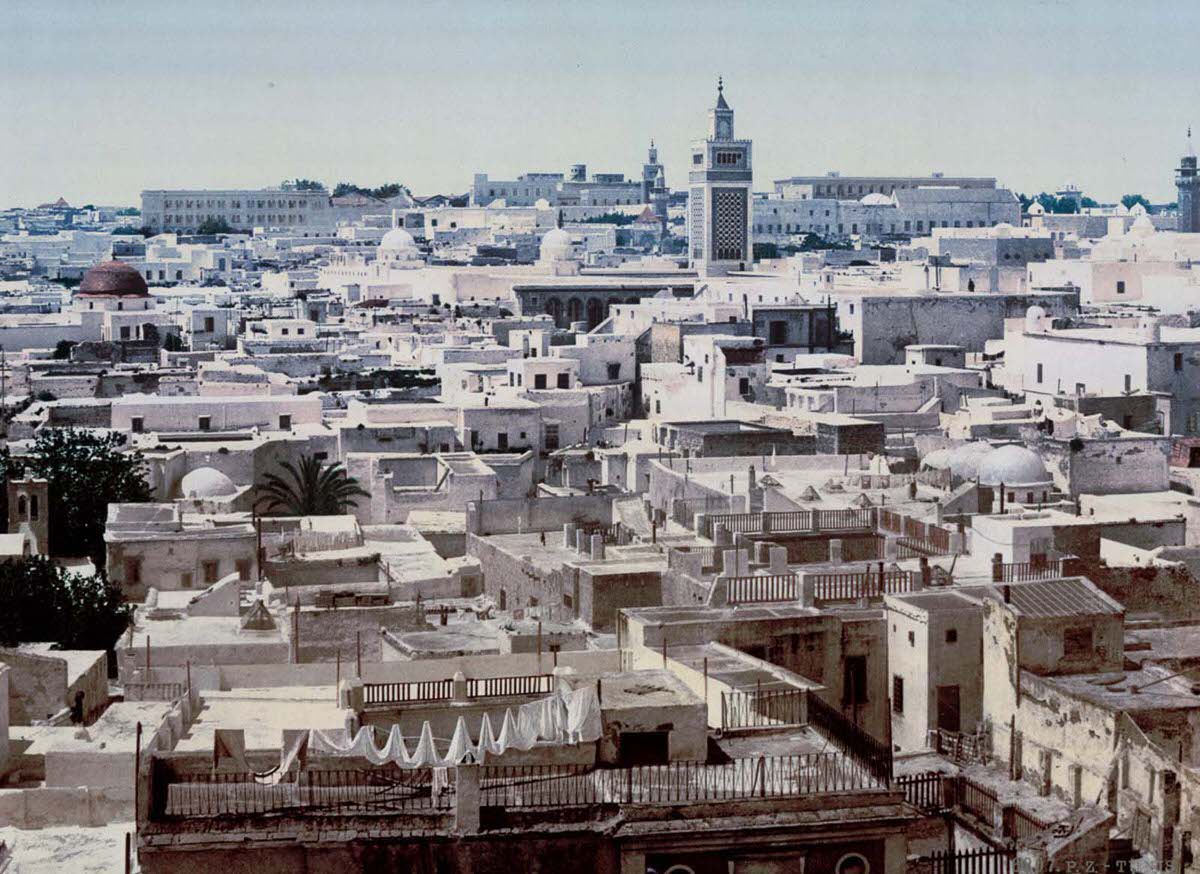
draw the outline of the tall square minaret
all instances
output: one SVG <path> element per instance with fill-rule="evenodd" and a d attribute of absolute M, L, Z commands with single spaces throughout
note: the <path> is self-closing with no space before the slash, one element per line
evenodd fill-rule
<path fill-rule="evenodd" d="M 750 269 L 753 249 L 751 228 L 752 214 L 752 141 L 734 138 L 734 113 L 723 96 L 723 82 L 718 79 L 718 98 L 715 107 L 711 110 L 708 137 L 693 144 L 689 176 L 688 230 L 690 264 L 703 276 L 725 275 L 730 272 Z"/>

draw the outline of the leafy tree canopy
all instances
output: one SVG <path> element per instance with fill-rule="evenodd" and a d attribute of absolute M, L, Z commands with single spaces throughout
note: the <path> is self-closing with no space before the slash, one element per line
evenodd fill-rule
<path fill-rule="evenodd" d="M 1128 209 L 1132 209 L 1135 205 L 1140 204 L 1149 211 L 1151 206 L 1149 201 L 1143 194 L 1126 194 L 1121 199 L 1121 203 Z"/>
<path fill-rule="evenodd" d="M 0 449 L 0 469 L 5 479 L 2 495 L 3 515 L 7 519 L 7 479 L 42 478 L 49 483 L 49 553 L 55 556 L 88 556 L 97 567 L 104 567 L 106 550 L 103 538 L 109 503 L 150 501 L 151 494 L 140 454 L 120 451 L 126 437 L 120 434 L 101 434 L 83 430 L 51 428 L 39 432 L 28 454 L 14 458 L 7 447 Z"/>
<path fill-rule="evenodd" d="M 386 183 L 372 189 L 363 187 L 353 183 L 339 182 L 334 188 L 332 196 L 337 197 L 353 194 L 359 194 L 380 199 L 388 199 L 396 196 L 401 193 L 411 194 L 409 188 L 397 182 Z"/>
<path fill-rule="evenodd" d="M 286 180 L 280 184 L 283 190 L 302 191 L 325 191 L 326 188 L 323 182 L 302 178 L 298 178 L 291 180 Z"/>
<path fill-rule="evenodd" d="M 136 207 L 127 207 L 116 210 L 116 216 L 136 216 L 141 215 L 141 211 Z"/>
<path fill-rule="evenodd" d="M 583 219 L 583 223 L 593 223 L 614 224 L 620 226 L 631 224 L 636 220 L 635 216 L 617 212 L 611 212 Z"/>
<path fill-rule="evenodd" d="M 5 606 L 0 612 L 0 645 L 9 646 L 34 642 L 52 642 L 65 649 L 111 649 L 128 625 L 133 607 L 124 603 L 120 588 L 109 582 L 103 574 L 85 575 L 70 572 L 45 557 L 33 556 L 21 560 L 0 562 L 0 602 Z"/>
<path fill-rule="evenodd" d="M 1024 194 L 1017 194 L 1022 211 L 1026 211 L 1035 202 L 1039 203 L 1047 213 L 1062 214 L 1070 214 L 1079 212 L 1079 206 L 1092 207 L 1098 206 L 1097 202 L 1089 198 L 1082 198 L 1080 205 L 1070 198 L 1058 198 L 1052 194 L 1045 192 L 1041 192 L 1031 197 Z"/>
<path fill-rule="evenodd" d="M 210 218 L 201 223 L 196 232 L 201 235 L 210 235 L 234 233 L 234 229 L 222 218 Z"/>

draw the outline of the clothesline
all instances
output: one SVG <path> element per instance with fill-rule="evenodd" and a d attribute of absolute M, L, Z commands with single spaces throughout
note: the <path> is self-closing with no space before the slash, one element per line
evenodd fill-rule
<path fill-rule="evenodd" d="M 398 724 L 393 725 L 382 747 L 377 746 L 374 726 L 364 726 L 348 741 L 333 732 L 312 730 L 296 738 L 282 750 L 280 771 L 285 773 L 296 758 L 310 752 L 342 757 L 360 757 L 378 765 L 389 763 L 408 768 L 453 767 L 469 759 L 482 763 L 488 755 L 499 756 L 511 749 L 529 750 L 539 743 L 552 744 L 595 742 L 602 734 L 601 710 L 595 688 L 590 686 L 555 694 L 513 709 L 506 709 L 499 734 L 495 733 L 490 716 L 483 713 L 476 741 L 472 741 L 465 717 L 460 716 L 445 754 L 439 752 L 429 720 L 423 723 L 415 748 L 411 752 Z"/>

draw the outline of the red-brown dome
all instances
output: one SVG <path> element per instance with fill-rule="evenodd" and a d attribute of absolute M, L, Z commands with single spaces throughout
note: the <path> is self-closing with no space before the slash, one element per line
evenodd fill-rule
<path fill-rule="evenodd" d="M 148 296 L 148 286 L 139 272 L 131 266 L 119 260 L 114 259 L 97 265 L 88 270 L 83 277 L 77 293 L 85 295 L 139 296 Z"/>

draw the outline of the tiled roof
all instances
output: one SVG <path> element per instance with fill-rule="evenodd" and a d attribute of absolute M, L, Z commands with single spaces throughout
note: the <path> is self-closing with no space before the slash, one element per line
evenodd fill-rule
<path fill-rule="evenodd" d="M 1123 606 L 1107 595 L 1084 577 L 1057 579 L 1008 584 L 1009 602 L 1021 615 L 1046 618 L 1097 615 L 1118 615 L 1124 613 Z M 991 594 L 1000 600 L 1004 599 L 1004 586 L 993 586 Z"/>

